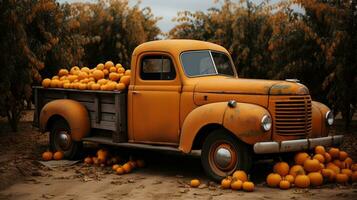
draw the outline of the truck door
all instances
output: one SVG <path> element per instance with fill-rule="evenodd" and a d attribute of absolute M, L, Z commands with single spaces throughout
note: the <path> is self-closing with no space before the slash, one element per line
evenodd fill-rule
<path fill-rule="evenodd" d="M 152 143 L 172 145 L 178 145 L 179 141 L 179 122 L 181 83 L 172 57 L 167 54 L 160 53 L 140 55 L 137 63 L 135 83 L 133 90 L 129 91 L 132 102 L 132 120 L 130 120 L 132 124 L 132 141 L 144 143 Z"/>

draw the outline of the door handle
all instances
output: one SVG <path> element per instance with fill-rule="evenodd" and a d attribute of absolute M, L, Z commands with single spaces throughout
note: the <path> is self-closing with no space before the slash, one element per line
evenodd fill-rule
<path fill-rule="evenodd" d="M 140 94 L 140 92 L 136 91 L 131 92 L 135 95 L 138 94 Z"/>

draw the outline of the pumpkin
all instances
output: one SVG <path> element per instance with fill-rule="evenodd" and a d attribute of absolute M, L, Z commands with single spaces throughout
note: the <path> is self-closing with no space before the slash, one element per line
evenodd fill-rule
<path fill-rule="evenodd" d="M 343 161 L 349 156 L 347 152 L 343 151 L 340 151 L 339 154 L 339 160 L 342 161 Z"/>
<path fill-rule="evenodd" d="M 294 182 L 295 186 L 301 188 L 306 188 L 310 186 L 310 180 L 308 176 L 306 175 L 297 175 Z"/>
<path fill-rule="evenodd" d="M 276 173 L 271 173 L 267 176 L 266 181 L 269 187 L 277 187 L 282 179 L 280 175 Z"/>
<path fill-rule="evenodd" d="M 351 178 L 352 182 L 357 182 L 357 171 L 354 171 L 352 174 Z"/>
<path fill-rule="evenodd" d="M 346 174 L 349 178 L 350 179 L 351 179 L 353 171 L 352 173 L 352 170 L 348 169 L 342 169 L 341 172 L 342 174 Z"/>
<path fill-rule="evenodd" d="M 280 180 L 279 187 L 279 188 L 285 190 L 290 188 L 291 184 L 288 180 L 282 180 L 281 182 Z"/>
<path fill-rule="evenodd" d="M 349 168 L 351 168 L 353 163 L 353 160 L 349 157 L 348 157 L 343 161 L 346 163 L 346 167 Z"/>
<path fill-rule="evenodd" d="M 97 155 L 99 163 L 105 163 L 107 159 L 108 153 L 108 151 L 103 149 L 101 149 L 97 151 Z"/>
<path fill-rule="evenodd" d="M 98 70 L 94 70 L 92 74 L 95 79 L 98 80 L 104 79 L 104 75 L 103 71 L 96 69 Z"/>
<path fill-rule="evenodd" d="M 232 179 L 231 181 L 231 179 L 227 177 L 227 178 L 222 179 L 221 184 L 222 189 L 229 189 L 231 184 Z"/>
<path fill-rule="evenodd" d="M 125 171 L 123 167 L 118 167 L 116 170 L 116 174 L 121 175 L 125 173 Z"/>
<path fill-rule="evenodd" d="M 332 169 L 322 169 L 321 172 L 323 177 L 327 180 L 331 182 L 334 181 L 336 174 Z"/>
<path fill-rule="evenodd" d="M 96 66 L 97 71 L 98 70 L 103 70 L 104 68 L 104 64 L 100 63 Z"/>
<path fill-rule="evenodd" d="M 319 154 L 324 155 L 326 152 L 324 146 L 319 145 L 315 147 L 315 152 L 314 150 L 315 154 Z"/>
<path fill-rule="evenodd" d="M 318 186 L 322 185 L 323 181 L 323 177 L 321 173 L 317 172 L 312 172 L 308 174 L 308 176 L 310 180 L 310 184 L 313 186 Z"/>
<path fill-rule="evenodd" d="M 125 173 L 130 173 L 132 170 L 132 165 L 131 164 L 127 162 L 128 163 L 125 163 L 122 167 Z"/>
<path fill-rule="evenodd" d="M 122 74 L 124 74 L 125 73 L 125 69 L 123 67 L 119 67 L 118 66 L 117 73 Z"/>
<path fill-rule="evenodd" d="M 106 77 L 109 73 L 109 70 L 105 69 L 104 68 L 103 72 Z"/>
<path fill-rule="evenodd" d="M 115 72 L 117 72 L 117 68 L 114 66 L 112 67 L 110 67 L 109 71 L 110 73 Z"/>
<path fill-rule="evenodd" d="M 200 185 L 200 181 L 198 179 L 194 179 L 190 181 L 190 186 L 195 188 L 199 186 Z"/>
<path fill-rule="evenodd" d="M 275 164 L 273 168 L 273 170 L 274 172 L 279 174 L 281 176 L 287 176 L 285 175 L 289 174 L 289 165 L 285 162 L 279 162 Z"/>
<path fill-rule="evenodd" d="M 324 155 L 325 161 L 325 163 L 327 163 L 331 161 L 332 159 L 330 154 L 326 152 Z"/>
<path fill-rule="evenodd" d="M 357 171 L 357 163 L 351 165 L 351 170 L 353 171 Z"/>
<path fill-rule="evenodd" d="M 122 68 L 122 64 L 118 63 L 114 66 L 117 68 Z"/>
<path fill-rule="evenodd" d="M 120 168 L 120 165 L 116 164 L 115 163 L 112 167 L 112 168 L 115 172 L 119 166 Z"/>
<path fill-rule="evenodd" d="M 340 173 L 338 173 L 337 175 L 336 173 L 336 178 L 335 179 L 337 183 L 342 184 L 346 184 L 348 181 L 348 175 Z"/>
<path fill-rule="evenodd" d="M 295 180 L 294 176 L 289 174 L 290 175 L 287 175 L 283 178 L 288 181 L 292 184 L 294 183 L 294 178 Z"/>
<path fill-rule="evenodd" d="M 67 69 L 60 69 L 58 73 L 59 78 L 60 77 L 68 75 L 69 73 Z"/>
<path fill-rule="evenodd" d="M 342 164 L 341 166 L 342 162 L 341 161 L 336 159 L 337 160 L 333 160 L 333 164 L 334 164 L 340 168 L 341 168 Z"/>
<path fill-rule="evenodd" d="M 107 61 L 104 66 L 106 70 L 107 69 L 108 70 L 112 67 L 114 67 L 114 63 L 111 61 Z"/>
<path fill-rule="evenodd" d="M 42 158 L 45 162 L 46 161 L 52 160 L 53 154 L 53 153 L 49 151 L 45 151 L 44 153 L 43 151 Z"/>
<path fill-rule="evenodd" d="M 116 90 L 121 91 L 125 89 L 126 88 L 125 84 L 121 83 L 118 83 L 116 86 Z"/>
<path fill-rule="evenodd" d="M 320 170 L 321 168 L 320 162 L 316 159 L 307 159 L 306 161 L 305 159 L 304 165 L 304 169 L 308 172 L 316 172 Z"/>
<path fill-rule="evenodd" d="M 91 157 L 89 156 L 88 156 L 84 159 L 84 163 L 87 164 L 93 164 L 93 161 Z"/>
<path fill-rule="evenodd" d="M 340 173 L 340 168 L 333 163 L 330 162 L 329 164 L 328 162 L 326 168 L 329 169 L 333 170 L 336 174 Z"/>
<path fill-rule="evenodd" d="M 127 69 L 129 70 L 126 70 L 124 74 L 130 76 L 131 74 L 131 70 Z"/>
<path fill-rule="evenodd" d="M 51 79 L 47 78 L 46 78 L 42 81 L 42 85 L 45 89 L 46 88 L 50 87 L 51 83 Z"/>
<path fill-rule="evenodd" d="M 234 178 L 231 183 L 231 189 L 235 190 L 239 190 L 242 189 L 243 182 L 241 180 L 237 179 L 235 180 Z"/>
<path fill-rule="evenodd" d="M 324 163 L 325 161 L 325 157 L 321 154 L 317 154 L 313 156 L 313 159 L 315 159 L 319 161 L 320 163 Z"/>
<path fill-rule="evenodd" d="M 303 165 L 306 160 L 310 158 L 310 156 L 305 152 L 302 152 L 298 153 L 295 155 L 294 160 L 297 165 Z"/>
<path fill-rule="evenodd" d="M 70 70 L 70 74 L 74 75 L 78 75 L 77 74 L 80 70 L 81 69 L 77 66 L 73 66 Z"/>
<path fill-rule="evenodd" d="M 82 72 L 86 72 L 88 74 L 92 71 L 87 67 L 82 67 L 81 70 Z"/>
<path fill-rule="evenodd" d="M 145 167 L 145 161 L 143 160 L 137 160 L 136 163 L 137 167 L 141 168 Z"/>
<path fill-rule="evenodd" d="M 339 149 L 337 148 L 330 148 L 329 153 L 333 159 L 335 159 L 339 158 Z"/>
<path fill-rule="evenodd" d="M 118 81 L 120 79 L 120 75 L 119 74 L 115 72 L 111 72 L 109 75 L 109 79 L 113 81 Z"/>
<path fill-rule="evenodd" d="M 289 173 L 291 175 L 294 177 L 295 177 L 300 174 L 305 174 L 305 172 L 304 168 L 300 165 L 295 165 L 291 167 Z"/>
<path fill-rule="evenodd" d="M 243 182 L 242 187 L 244 191 L 249 192 L 253 192 L 255 187 L 253 182 L 247 181 L 245 182 Z"/>
<path fill-rule="evenodd" d="M 248 180 L 247 174 L 243 171 L 242 170 L 238 170 L 234 172 L 232 176 L 232 177 L 242 181 L 243 182 L 244 182 Z"/>
<path fill-rule="evenodd" d="M 56 151 L 53 156 L 54 160 L 62 160 L 64 157 L 64 153 L 61 151 Z"/>
<path fill-rule="evenodd" d="M 126 85 L 127 87 L 130 83 L 130 76 L 125 75 L 120 78 L 120 83 L 122 83 Z"/>

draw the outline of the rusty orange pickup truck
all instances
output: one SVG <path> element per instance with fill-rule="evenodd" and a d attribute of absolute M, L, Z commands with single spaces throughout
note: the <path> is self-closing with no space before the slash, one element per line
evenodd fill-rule
<path fill-rule="evenodd" d="M 339 145 L 344 137 L 340 135 L 330 135 L 329 130 L 334 121 L 334 116 L 330 109 L 321 103 L 312 101 L 309 91 L 304 85 L 295 80 L 260 80 L 239 78 L 228 51 L 221 46 L 207 42 L 192 40 L 164 40 L 148 42 L 140 45 L 133 52 L 131 62 L 131 80 L 127 91 L 99 91 L 53 88 L 34 87 L 35 108 L 34 123 L 43 132 L 49 132 L 50 143 L 53 150 L 62 150 L 67 158 L 74 158 L 80 150 L 83 141 L 87 141 L 130 148 L 154 149 L 164 151 L 174 151 L 188 154 L 194 150 L 201 150 L 201 159 L 204 170 L 213 180 L 219 180 L 238 169 L 249 170 L 254 155 L 292 152 L 311 149 L 318 145 L 330 146 Z"/>

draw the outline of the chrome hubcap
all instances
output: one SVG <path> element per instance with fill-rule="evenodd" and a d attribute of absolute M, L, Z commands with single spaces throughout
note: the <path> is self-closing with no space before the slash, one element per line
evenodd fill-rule
<path fill-rule="evenodd" d="M 58 132 L 57 140 L 58 144 L 62 150 L 68 150 L 70 148 L 71 142 L 71 138 L 69 134 L 66 133 L 68 132 L 63 131 L 59 131 L 61 132 Z"/>
<path fill-rule="evenodd" d="M 225 168 L 229 166 L 229 165 L 232 161 L 232 157 L 231 153 L 227 148 L 221 147 L 222 148 L 218 148 L 214 155 L 214 159 L 216 164 L 221 168 Z"/>

